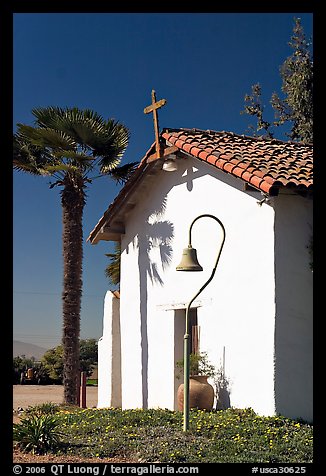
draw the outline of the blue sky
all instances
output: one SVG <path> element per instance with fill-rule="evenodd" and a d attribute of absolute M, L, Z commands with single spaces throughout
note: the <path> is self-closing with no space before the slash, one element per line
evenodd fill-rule
<path fill-rule="evenodd" d="M 292 33 L 294 17 L 300 17 L 307 37 L 312 36 L 312 13 L 287 13 L 14 13 L 14 34 L 13 47 L 14 59 L 13 108 L 14 130 L 16 123 L 33 124 L 32 108 L 50 106 L 90 108 L 106 118 L 116 118 L 130 129 L 131 137 L 123 162 L 139 161 L 154 140 L 152 116 L 143 114 L 143 110 L 151 101 L 151 90 L 155 88 L 157 99 L 165 98 L 168 102 L 159 112 L 159 127 L 180 127 L 231 131 L 242 134 L 247 132 L 251 117 L 239 114 L 244 106 L 244 97 L 258 81 L 261 85 L 266 109 L 273 91 L 280 92 L 281 82 L 279 68 L 292 51 L 288 44 Z M 14 300 L 13 339 L 33 343 L 48 348 L 60 344 L 62 323 L 61 310 L 62 270 L 61 235 L 61 212 L 59 188 L 49 189 L 49 179 L 14 172 L 13 191 L 13 282 Z M 81 319 L 81 338 L 99 338 L 102 333 L 103 301 L 105 293 L 110 286 L 103 272 L 108 260 L 105 256 L 113 247 L 105 241 L 93 246 L 86 242 L 87 236 L 120 189 L 106 177 L 94 181 L 88 190 L 88 198 L 84 213 L 84 234 L 83 293 Z"/>

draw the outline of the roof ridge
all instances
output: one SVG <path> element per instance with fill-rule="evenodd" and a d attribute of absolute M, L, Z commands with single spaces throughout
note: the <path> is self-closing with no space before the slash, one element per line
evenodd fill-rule
<path fill-rule="evenodd" d="M 173 128 L 163 127 L 161 133 L 162 134 L 165 132 L 179 132 L 181 131 L 199 133 L 205 133 L 213 135 L 223 135 L 221 134 L 237 137 L 254 140 L 255 141 L 261 141 L 266 143 L 275 144 L 279 144 L 309 147 L 313 147 L 313 143 L 309 143 L 293 141 L 287 141 L 276 138 L 268 138 L 261 136 L 248 136 L 250 135 L 236 133 L 232 131 L 217 131 L 209 129 L 203 130 L 205 129 L 193 128 Z"/>

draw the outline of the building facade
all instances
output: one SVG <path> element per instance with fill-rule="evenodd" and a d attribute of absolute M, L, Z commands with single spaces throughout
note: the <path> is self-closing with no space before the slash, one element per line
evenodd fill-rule
<path fill-rule="evenodd" d="M 125 186 L 91 233 L 89 239 L 94 244 L 102 239 L 122 241 L 120 296 L 108 293 L 105 299 L 103 336 L 99 343 L 99 406 L 121 406 L 125 408 L 177 408 L 176 394 L 180 381 L 176 377 L 176 362 L 182 358 L 185 326 L 185 310 L 189 301 L 209 277 L 222 241 L 222 231 L 216 221 L 206 217 L 199 218 L 192 228 L 192 242 L 204 271 L 196 273 L 177 271 L 183 249 L 188 245 L 189 226 L 196 217 L 206 214 L 214 215 L 223 223 L 226 233 L 225 242 L 214 279 L 192 304 L 192 319 L 199 332 L 199 350 L 207 353 L 211 362 L 218 368 L 222 365 L 230 384 L 230 403 L 232 407 L 242 408 L 251 407 L 260 415 L 280 415 L 312 421 L 312 275 L 309 243 L 312 235 L 312 147 L 277 141 L 268 142 L 231 133 L 193 130 L 164 130 L 161 134 L 163 158 L 156 159 L 151 149 L 142 160 L 132 179 Z M 177 166 L 173 172 L 163 171 L 162 164 L 172 158 Z M 170 152 L 164 158 L 164 147 Z"/>

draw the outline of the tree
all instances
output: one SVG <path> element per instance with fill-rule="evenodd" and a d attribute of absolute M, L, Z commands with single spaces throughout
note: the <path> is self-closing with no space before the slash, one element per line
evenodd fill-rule
<path fill-rule="evenodd" d="M 80 371 L 85 372 L 88 378 L 92 373 L 94 368 L 98 362 L 98 350 L 97 341 L 94 339 L 86 339 L 80 341 Z"/>
<path fill-rule="evenodd" d="M 21 374 L 26 372 L 28 368 L 29 368 L 33 367 L 35 363 L 35 359 L 34 357 L 30 358 L 26 358 L 25 354 L 20 356 L 17 356 L 13 358 L 13 383 L 16 384 L 20 382 L 21 378 Z"/>
<path fill-rule="evenodd" d="M 49 376 L 47 371 L 41 363 L 36 361 L 34 357 L 26 358 L 24 354 L 21 356 L 17 356 L 13 358 L 13 383 L 15 384 L 19 383 L 23 384 L 26 380 L 27 375 L 27 370 L 32 367 L 33 373 L 32 383 L 36 383 L 38 384 L 43 383 L 47 383 L 49 379 Z"/>
<path fill-rule="evenodd" d="M 64 262 L 62 299 L 63 303 L 63 331 L 62 340 L 64 367 L 63 371 L 64 401 L 68 404 L 77 404 L 77 384 L 79 365 L 80 312 L 82 289 L 83 226 L 82 220 L 86 197 L 85 189 L 93 181 L 89 174 L 109 175 L 119 182 L 127 179 L 134 168 L 134 163 L 118 167 L 129 140 L 129 131 L 124 125 L 112 119 L 105 120 L 95 112 L 88 109 L 48 107 L 31 110 L 35 118 L 34 126 L 17 124 L 18 129 L 13 139 L 13 169 L 41 176 L 52 176 L 55 180 L 49 187 L 60 186 L 61 201 L 63 221 L 63 258 Z"/>
<path fill-rule="evenodd" d="M 80 371 L 84 371 L 89 378 L 94 368 L 97 364 L 98 358 L 98 348 L 96 339 L 81 339 L 79 342 L 79 355 L 78 376 Z M 42 364 L 51 379 L 58 382 L 62 382 L 64 369 L 64 354 L 62 344 L 56 347 L 48 350 L 42 357 Z"/>
<path fill-rule="evenodd" d="M 41 360 L 42 365 L 46 370 L 51 380 L 60 383 L 63 381 L 64 364 L 63 359 L 63 346 L 59 345 L 58 347 L 52 348 L 45 352 Z"/>
<path fill-rule="evenodd" d="M 273 139 L 274 133 L 271 129 L 272 126 L 278 127 L 288 123 L 291 128 L 289 133 L 285 134 L 292 141 L 313 142 L 313 60 L 311 50 L 312 44 L 306 40 L 300 18 L 294 18 L 294 24 L 293 33 L 289 45 L 293 50 L 292 55 L 288 57 L 280 68 L 280 74 L 282 81 L 282 85 L 281 89 L 284 95 L 282 100 L 276 92 L 273 93 L 270 102 L 273 110 L 275 119 L 272 123 L 265 120 L 263 116 L 264 110 L 261 97 L 261 87 L 258 83 L 252 86 L 251 95 L 245 95 L 245 109 L 240 113 L 246 113 L 257 118 L 257 124 L 256 128 L 257 132 L 265 130 L 265 138 Z"/>

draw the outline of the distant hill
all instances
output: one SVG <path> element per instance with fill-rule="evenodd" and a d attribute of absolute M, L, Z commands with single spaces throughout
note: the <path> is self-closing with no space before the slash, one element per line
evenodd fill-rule
<path fill-rule="evenodd" d="M 21 356 L 24 355 L 29 358 L 33 357 L 37 360 L 41 359 L 41 358 L 47 350 L 45 348 L 32 344 L 14 340 L 13 343 L 13 357 Z"/>

